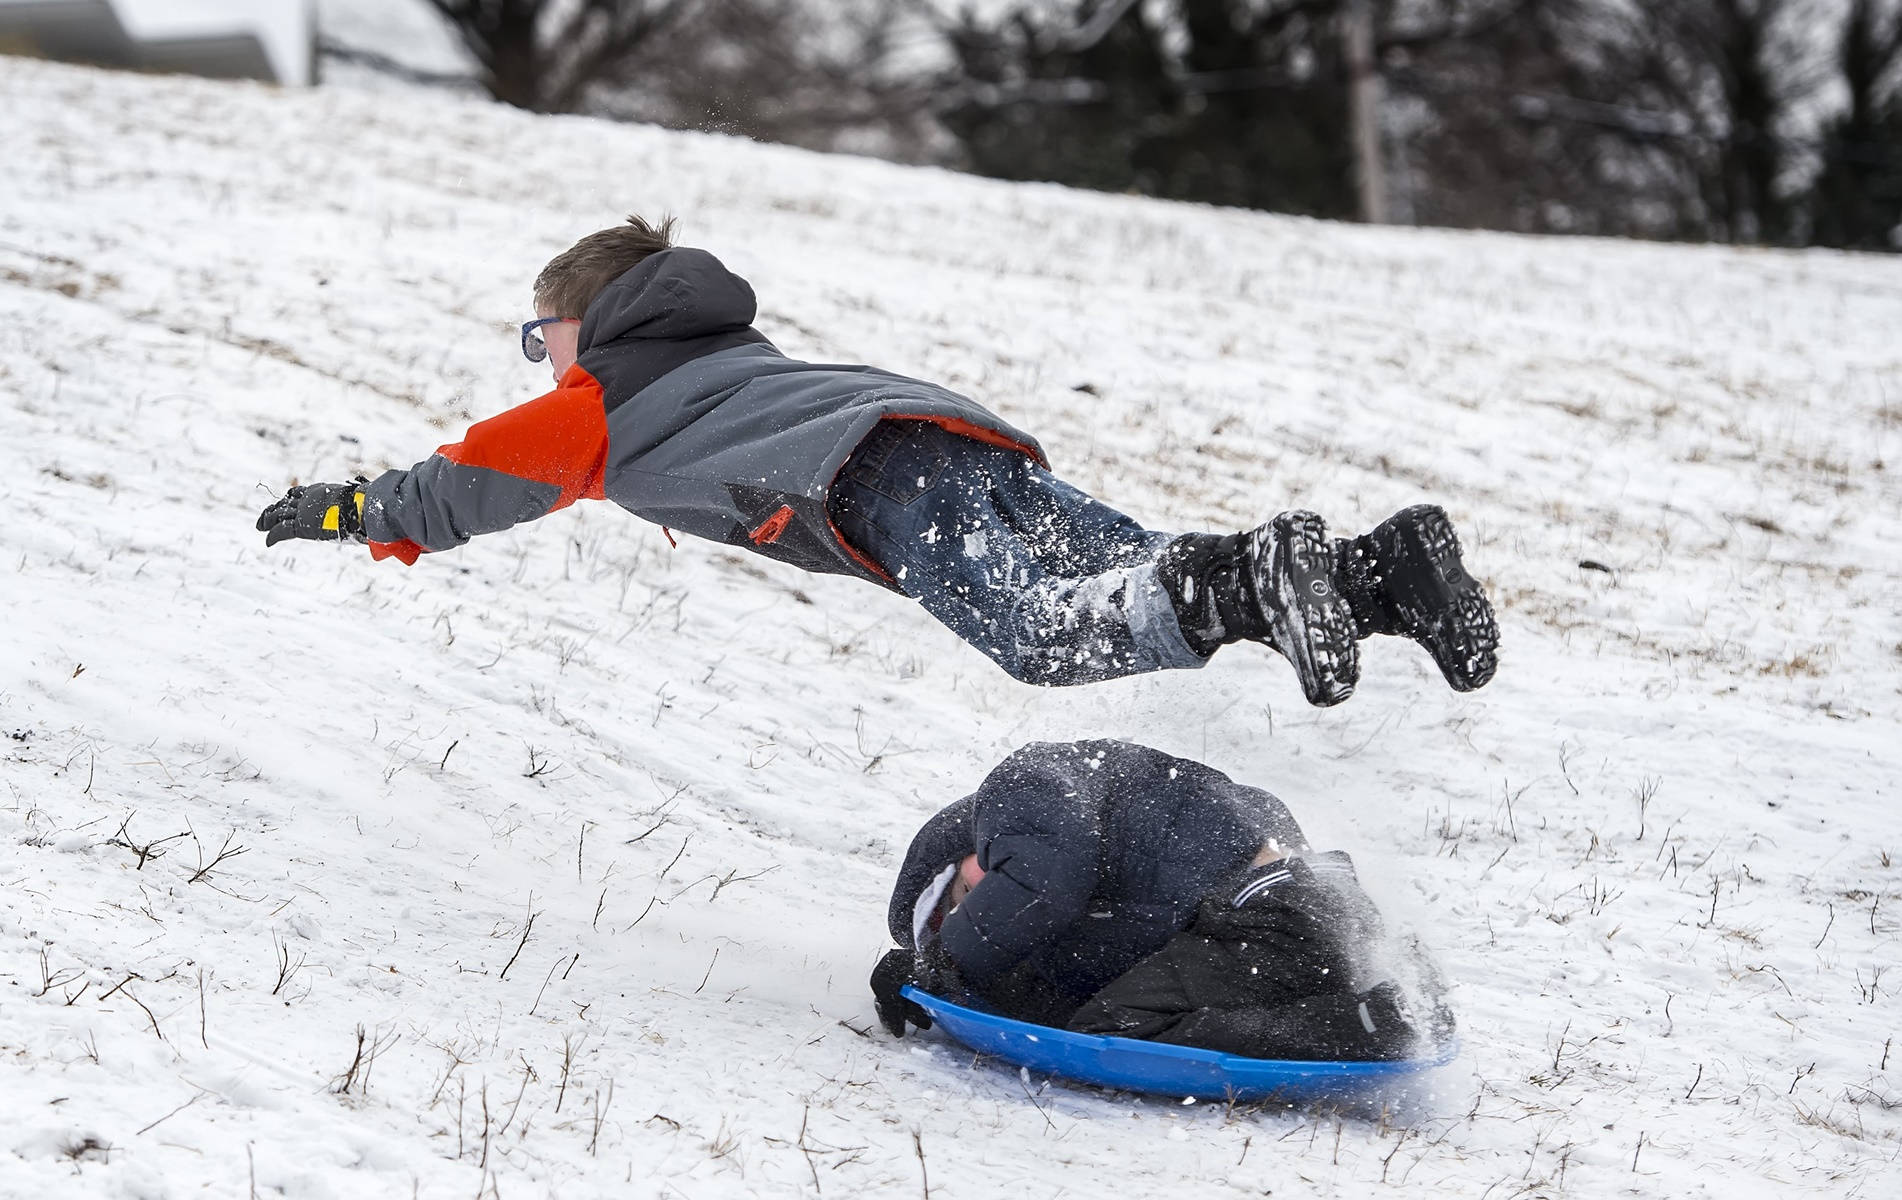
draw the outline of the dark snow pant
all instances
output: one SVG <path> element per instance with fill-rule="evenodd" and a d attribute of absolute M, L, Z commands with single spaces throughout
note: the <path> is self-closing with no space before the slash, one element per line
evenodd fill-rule
<path fill-rule="evenodd" d="M 1381 929 L 1377 912 L 1356 881 L 1346 855 L 1335 852 L 1248 869 L 1202 902 L 1190 927 L 1106 987 L 1072 1015 L 1067 1026 L 1074 1031 L 1155 1040 L 1256 1058 L 1349 1061 L 1399 1059 L 1411 1053 L 1421 1035 L 1401 1008 L 1398 989 L 1388 982 L 1369 988 L 1367 952 Z"/>
<path fill-rule="evenodd" d="M 1155 557 L 1175 535 L 1151 531 L 1062 481 L 1017 451 L 959 436 L 926 421 L 886 420 L 852 453 L 832 489 L 830 513 L 842 536 L 888 571 L 899 588 L 955 633 L 1024 683 L 1070 686 L 1164 669 L 1201 667 L 1208 660 L 1189 649 L 1155 569 Z"/>

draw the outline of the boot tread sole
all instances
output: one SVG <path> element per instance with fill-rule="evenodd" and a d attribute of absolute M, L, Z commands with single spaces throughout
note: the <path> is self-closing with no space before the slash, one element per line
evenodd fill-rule
<path fill-rule="evenodd" d="M 1273 645 L 1293 664 L 1309 704 L 1328 707 L 1351 697 L 1359 677 L 1357 626 L 1347 602 L 1332 586 L 1333 552 L 1322 518 L 1310 512 L 1291 512 L 1277 517 L 1269 526 L 1279 535 L 1272 553 L 1282 560 L 1277 566 L 1257 555 L 1258 592 L 1273 591 L 1277 602 L 1266 614 L 1278 635 Z M 1286 581 L 1283 588 L 1273 588 L 1277 579 Z"/>
<path fill-rule="evenodd" d="M 1388 584 L 1403 583 L 1392 594 L 1402 633 L 1426 648 L 1453 691 L 1468 692 L 1484 686 L 1496 674 L 1499 637 L 1496 616 L 1478 580 L 1464 569 L 1459 538 L 1444 510 L 1434 505 L 1416 505 L 1397 514 L 1393 549 L 1408 569 L 1387 572 Z"/>

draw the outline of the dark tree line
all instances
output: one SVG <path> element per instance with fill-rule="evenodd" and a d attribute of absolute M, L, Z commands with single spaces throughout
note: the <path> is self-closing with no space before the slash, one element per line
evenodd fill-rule
<path fill-rule="evenodd" d="M 1902 0 L 1010 0 L 954 11 L 955 0 L 429 0 L 461 37 L 492 96 L 537 111 L 588 111 L 808 145 L 955 164 L 989 175 L 1339 218 L 1358 212 L 1348 31 L 1352 9 L 1369 12 L 1387 207 L 1400 220 L 1468 227 L 1892 249 L 1902 228 Z"/>
<path fill-rule="evenodd" d="M 1852 0 L 1850 16 L 1836 51 L 1835 65 L 1848 94 L 1847 108 L 1824 129 L 1820 167 L 1811 185 L 1811 238 L 1817 244 L 1868 249 L 1897 249 L 1892 236 L 1902 218 L 1902 82 L 1896 78 L 1902 58 L 1902 11 L 1882 11 L 1878 0 Z"/>
<path fill-rule="evenodd" d="M 1459 226 L 1896 249 L 1891 237 L 1902 223 L 1902 2 L 1844 0 L 1841 20 L 1820 0 L 1378 0 L 1375 39 L 1394 209 L 1418 222 Z M 1342 0 L 1173 0 L 1165 5 L 1075 0 L 1065 5 L 1027 4 L 985 20 L 966 13 L 948 29 L 960 69 L 939 112 L 974 168 L 985 173 L 1344 218 L 1354 215 Z M 1834 90 L 1848 96 L 1826 123 L 1804 121 Z"/>
<path fill-rule="evenodd" d="M 938 117 L 958 140 L 969 165 L 980 173 L 1014 179 L 1049 179 L 1096 188 L 1316 215 L 1349 215 L 1354 205 L 1346 71 L 1324 5 L 1295 2 L 1255 6 L 1187 0 L 1160 22 L 1144 4 L 1110 0 L 1108 4 L 1079 3 L 1062 10 L 1030 5 L 986 21 L 968 12 L 945 30 L 956 64 L 936 102 Z"/>
<path fill-rule="evenodd" d="M 428 0 L 448 22 L 480 68 L 482 84 L 497 100 L 536 112 L 576 112 L 589 88 L 631 79 L 662 34 L 688 15 L 688 0 L 579 0 L 575 3 L 552 3 L 547 0 Z"/>
<path fill-rule="evenodd" d="M 903 158 L 922 157 L 931 143 L 931 117 L 916 84 L 890 78 L 899 57 L 893 39 L 904 23 L 909 5 L 888 0 L 428 0 L 475 62 L 480 86 L 498 100 L 537 112 L 597 114 L 829 149 L 855 149 Z M 359 47 L 331 47 L 337 57 L 395 65 Z"/>

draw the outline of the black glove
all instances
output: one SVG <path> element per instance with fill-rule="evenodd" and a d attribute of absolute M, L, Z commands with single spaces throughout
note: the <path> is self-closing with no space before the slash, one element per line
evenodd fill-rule
<path fill-rule="evenodd" d="M 921 1029 L 930 1029 L 933 1023 L 925 1009 L 900 994 L 900 989 L 907 984 L 916 982 L 917 960 L 913 951 L 894 948 L 883 956 L 871 974 L 870 983 L 875 999 L 875 1007 L 881 1022 L 894 1037 L 904 1037 L 907 1022 Z"/>
<path fill-rule="evenodd" d="M 257 520 L 256 529 L 266 532 L 267 547 L 291 538 L 327 541 L 351 540 L 365 542 L 362 525 L 363 496 L 359 481 L 343 484 L 321 483 L 292 486 L 283 497 L 265 508 Z"/>

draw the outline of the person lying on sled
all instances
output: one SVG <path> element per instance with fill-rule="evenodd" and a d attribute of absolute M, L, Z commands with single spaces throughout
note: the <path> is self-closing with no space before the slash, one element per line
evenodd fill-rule
<path fill-rule="evenodd" d="M 1499 628 L 1480 582 L 1465 570 L 1455 529 L 1441 507 L 1414 504 L 1357 537 L 1331 537 L 1320 515 L 1289 510 L 1252 530 L 1227 534 L 1154 532 L 1056 476 L 1038 442 L 971 399 L 941 386 L 867 366 L 810 363 L 788 358 L 755 329 L 755 292 L 707 250 L 672 245 L 672 221 L 629 223 L 588 235 L 548 263 L 534 283 L 534 319 L 521 325 L 524 356 L 550 365 L 554 390 L 479 423 L 423 461 L 364 481 L 294 485 L 257 518 L 269 546 L 289 538 L 364 542 L 373 556 L 410 563 L 587 499 L 610 501 L 652 522 L 814 571 L 855 576 L 914 599 L 959 637 L 1023 682 L 1056 687 L 1205 664 L 1221 646 L 1244 640 L 1265 644 L 1289 660 L 1310 703 L 1327 706 L 1348 698 L 1359 679 L 1358 641 L 1377 634 L 1408 637 L 1427 649 L 1452 689 L 1470 692 L 1494 676 Z"/>
<path fill-rule="evenodd" d="M 1199 763 L 1122 741 L 1027 745 L 994 768 L 976 792 L 940 810 L 913 837 L 887 914 L 895 948 L 876 965 L 871 982 L 879 1018 L 896 1037 L 910 1024 L 929 1028 L 929 1014 L 899 993 L 904 984 L 1018 1020 L 1087 1032 L 1157 1040 L 1259 1058 L 1326 1060 L 1397 1060 L 1450 1033 L 1450 1019 L 1434 996 L 1422 1018 L 1382 968 L 1382 921 L 1343 852 L 1312 852 L 1293 816 L 1278 798 Z"/>

